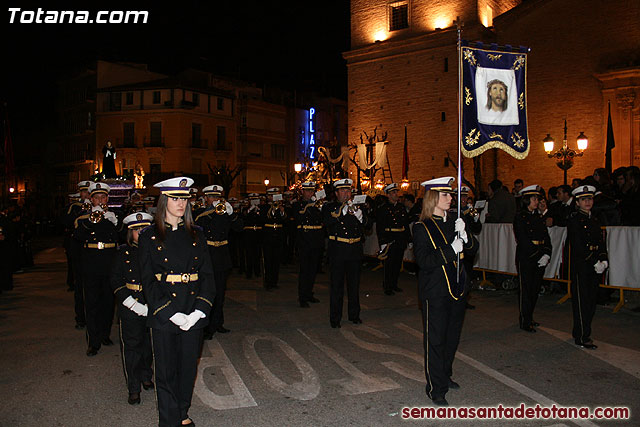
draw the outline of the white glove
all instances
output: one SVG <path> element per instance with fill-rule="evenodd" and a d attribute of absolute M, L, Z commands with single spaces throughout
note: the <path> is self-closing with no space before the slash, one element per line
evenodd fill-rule
<path fill-rule="evenodd" d="M 93 211 L 91 212 L 99 211 L 103 211 L 102 207 L 99 205 L 95 206 L 93 206 L 91 210 Z"/>
<path fill-rule="evenodd" d="M 348 211 L 348 204 L 345 204 L 345 205 L 342 210 L 342 215 L 347 215 Z"/>
<path fill-rule="evenodd" d="M 206 316 L 203 312 L 199 310 L 196 310 L 187 316 L 186 315 L 187 321 L 184 325 L 180 325 L 180 329 L 187 331 L 197 323 L 197 321 L 201 319 L 201 318 L 205 318 Z"/>
<path fill-rule="evenodd" d="M 169 320 L 177 326 L 181 326 L 187 323 L 188 321 L 188 317 L 185 313 L 178 312 L 171 316 Z"/>
<path fill-rule="evenodd" d="M 538 267 L 544 267 L 549 264 L 550 258 L 550 256 L 546 254 L 545 253 L 538 261 Z"/>
<path fill-rule="evenodd" d="M 413 244 L 414 243 L 410 242 L 408 244 L 408 249 L 411 250 L 412 250 L 413 246 Z"/>
<path fill-rule="evenodd" d="M 128 296 L 123 302 L 122 304 L 140 316 L 146 317 L 148 313 L 148 307 L 146 304 L 142 304 L 136 301 L 132 296 Z"/>
<path fill-rule="evenodd" d="M 363 213 L 361 209 L 359 208 L 354 212 L 354 216 L 358 219 L 358 221 L 362 223 L 363 221 Z"/>
<path fill-rule="evenodd" d="M 382 244 L 380 247 L 380 251 L 384 251 L 384 249 L 389 245 L 385 244 Z"/>
<path fill-rule="evenodd" d="M 594 265 L 594 269 L 598 274 L 602 274 L 606 269 L 608 266 L 608 262 L 606 261 L 599 261 L 595 264 Z"/>
<path fill-rule="evenodd" d="M 459 254 L 463 249 L 463 242 L 461 238 L 456 237 L 454 241 L 451 244 L 452 249 L 454 250 L 455 254 Z"/>
<path fill-rule="evenodd" d="M 232 215 L 233 213 L 233 209 L 232 205 L 228 202 L 225 202 L 226 212 L 228 215 Z"/>
<path fill-rule="evenodd" d="M 468 241 L 468 237 L 466 232 L 465 229 L 466 224 L 462 218 L 458 218 L 455 222 L 455 230 L 458 234 L 459 232 L 459 236 L 466 244 Z"/>
<path fill-rule="evenodd" d="M 110 211 L 108 211 L 104 214 L 104 218 L 110 221 L 115 225 L 117 226 L 118 221 L 116 216 L 114 212 Z"/>

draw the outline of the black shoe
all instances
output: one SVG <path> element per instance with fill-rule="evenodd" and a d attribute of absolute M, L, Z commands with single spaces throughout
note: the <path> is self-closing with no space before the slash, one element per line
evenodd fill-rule
<path fill-rule="evenodd" d="M 312 298 L 308 299 L 308 302 L 315 303 L 319 303 L 320 301 L 320 300 L 314 297 L 310 297 Z"/>
<path fill-rule="evenodd" d="M 203 339 L 206 340 L 211 340 L 213 337 L 214 333 L 212 332 L 205 332 L 203 335 Z"/>
<path fill-rule="evenodd" d="M 102 343 L 103 345 L 108 346 L 114 345 L 113 341 L 108 337 L 104 339 L 103 338 Z"/>
<path fill-rule="evenodd" d="M 432 398 L 433 403 L 437 406 L 449 406 L 448 402 L 445 398 L 444 396 L 442 397 L 436 397 Z"/>
<path fill-rule="evenodd" d="M 395 286 L 392 290 L 397 293 L 402 292 L 404 291 L 400 288 L 396 286 L 396 288 Z"/>
<path fill-rule="evenodd" d="M 331 327 L 334 328 L 341 328 L 340 322 L 329 322 L 331 323 Z"/>
<path fill-rule="evenodd" d="M 90 346 L 90 348 L 89 346 L 86 352 L 86 355 L 90 357 L 93 356 L 97 355 L 98 351 L 98 349 Z"/>
<path fill-rule="evenodd" d="M 300 301 L 299 304 L 301 308 L 310 308 L 310 306 L 308 302 L 304 301 Z"/>
<path fill-rule="evenodd" d="M 129 393 L 128 402 L 131 405 L 140 404 L 141 400 L 140 397 L 140 393 Z"/>
<path fill-rule="evenodd" d="M 449 378 L 448 387 L 450 389 L 459 389 L 460 387 L 460 385 L 456 382 Z"/>
<path fill-rule="evenodd" d="M 535 327 L 539 327 L 541 325 L 538 322 L 534 321 L 531 324 L 531 326 Z"/>
<path fill-rule="evenodd" d="M 216 332 L 224 334 L 230 332 L 230 330 L 222 326 L 220 326 L 216 328 Z"/>
<path fill-rule="evenodd" d="M 390 296 L 395 295 L 395 292 L 392 290 L 386 290 L 385 289 L 384 294 Z"/>
<path fill-rule="evenodd" d="M 155 385 L 154 385 L 153 381 L 150 380 L 146 382 L 142 382 L 142 386 L 144 389 L 145 390 L 154 389 Z"/>
<path fill-rule="evenodd" d="M 576 339 L 575 344 L 583 348 L 593 350 L 597 349 L 597 345 L 593 344 L 593 342 L 589 340 L 588 342 L 581 342 L 577 340 Z"/>
<path fill-rule="evenodd" d="M 519 328 L 525 331 L 531 333 L 533 333 L 538 332 L 531 326 L 522 326 Z"/>
<path fill-rule="evenodd" d="M 75 327 L 76 330 L 83 330 L 85 328 L 86 324 L 81 322 L 76 322 Z"/>
<path fill-rule="evenodd" d="M 466 303 L 466 309 L 472 310 L 476 308 L 475 306 L 468 303 Z"/>
<path fill-rule="evenodd" d="M 350 321 L 354 324 L 362 324 L 362 320 L 360 318 L 356 318 Z"/>

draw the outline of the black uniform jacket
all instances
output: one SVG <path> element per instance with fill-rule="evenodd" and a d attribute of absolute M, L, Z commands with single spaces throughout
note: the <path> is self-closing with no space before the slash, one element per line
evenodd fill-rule
<path fill-rule="evenodd" d="M 202 231 L 198 226 L 196 242 L 194 241 L 182 222 L 175 231 L 169 224 L 165 224 L 165 240 L 161 244 L 154 225 L 147 227 L 139 235 L 139 259 L 143 290 L 148 305 L 148 327 L 179 333 L 180 329 L 169 320 L 174 314 L 179 312 L 188 315 L 197 309 L 203 312 L 207 317 L 198 321 L 192 328 L 198 329 L 207 325 L 215 294 L 215 285 L 211 260 L 207 247 L 206 239 Z M 179 281 L 167 281 L 169 275 L 178 275 Z"/>
<path fill-rule="evenodd" d="M 88 269 L 103 274 L 108 275 L 116 252 L 116 247 L 118 240 L 118 232 L 116 227 L 112 222 L 107 219 L 102 218 L 98 223 L 92 223 L 89 219 L 89 214 L 83 214 L 76 218 L 74 223 L 75 227 L 73 236 L 82 246 L 82 267 L 85 271 Z"/>
<path fill-rule="evenodd" d="M 142 287 L 140 269 L 138 258 L 138 247 L 136 243 L 132 246 L 126 244 L 119 246 L 114 260 L 110 278 L 111 287 L 115 295 L 118 307 L 120 317 L 130 319 L 141 318 L 137 314 L 128 308 L 122 305 L 122 302 L 130 296 L 138 302 L 142 304 L 146 304 Z"/>
<path fill-rule="evenodd" d="M 525 262 L 537 262 L 543 255 L 547 255 L 551 256 L 552 250 L 550 237 L 546 226 L 540 214 L 537 210 L 531 211 L 527 209 L 522 209 L 516 216 L 513 224 L 513 228 L 517 245 L 516 252 L 516 262 L 520 261 Z"/>
<path fill-rule="evenodd" d="M 297 240 L 298 248 L 302 249 L 306 248 L 315 249 L 324 247 L 324 240 L 325 234 L 322 214 L 321 210 L 317 207 L 313 201 L 303 201 L 297 202 L 294 206 L 294 212 L 297 229 Z"/>
<path fill-rule="evenodd" d="M 460 277 L 457 281 L 457 256 L 451 245 L 456 236 L 455 227 L 455 221 L 452 216 L 445 221 L 443 217 L 433 215 L 432 217 L 415 223 L 413 227 L 413 249 L 416 262 L 419 267 L 418 278 L 420 299 L 447 297 L 457 300 L 465 294 L 466 274 L 463 265 L 460 265 Z M 465 256 L 474 256 L 478 248 L 478 243 L 473 234 L 467 231 L 468 242 L 463 245 Z"/>
<path fill-rule="evenodd" d="M 579 209 L 570 216 L 567 225 L 568 238 L 570 246 L 571 256 L 571 264 L 572 268 L 579 268 L 582 264 L 591 269 L 596 262 L 608 260 L 606 248 L 600 224 L 594 215 Z"/>
<path fill-rule="evenodd" d="M 284 227 L 288 218 L 286 211 L 282 212 L 279 208 L 274 208 L 272 204 L 260 205 L 260 214 L 262 218 L 263 230 L 263 237 L 265 242 L 283 240 L 284 238 Z"/>
<path fill-rule="evenodd" d="M 409 217 L 403 204 L 399 202 L 392 204 L 388 201 L 377 209 L 376 230 L 379 244 L 381 245 L 393 242 L 404 246 L 410 241 L 411 237 L 409 226 Z"/>
<path fill-rule="evenodd" d="M 342 204 L 337 201 L 324 203 L 322 211 L 323 218 L 329 239 L 329 250 L 330 256 L 334 256 L 351 259 L 358 259 L 362 257 L 363 253 L 364 229 L 370 221 L 363 211 L 363 220 L 362 224 L 355 215 L 342 213 Z"/>
<path fill-rule="evenodd" d="M 214 206 L 212 206 L 198 215 L 195 221 L 198 226 L 202 227 L 212 259 L 213 269 L 216 271 L 226 271 L 232 267 L 228 241 L 230 228 L 234 227 L 234 231 L 241 231 L 242 222 L 235 213 L 231 214 L 217 214 Z"/>

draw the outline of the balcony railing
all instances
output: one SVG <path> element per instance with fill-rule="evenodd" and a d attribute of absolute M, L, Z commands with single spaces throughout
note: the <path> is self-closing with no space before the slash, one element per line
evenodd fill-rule
<path fill-rule="evenodd" d="M 157 137 L 153 138 L 151 137 L 145 136 L 143 140 L 144 147 L 164 147 L 165 145 L 165 141 L 164 137 Z"/>
<path fill-rule="evenodd" d="M 208 148 L 208 139 L 203 138 L 197 139 L 193 139 L 192 137 L 191 146 L 193 148 L 209 149 Z"/>

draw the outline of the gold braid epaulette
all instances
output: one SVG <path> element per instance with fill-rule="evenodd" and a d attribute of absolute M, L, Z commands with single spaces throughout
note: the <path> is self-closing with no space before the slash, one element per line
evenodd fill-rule
<path fill-rule="evenodd" d="M 194 221 L 196 221 L 200 218 L 204 216 L 209 216 L 210 214 L 215 212 L 215 210 L 211 209 L 212 210 L 207 210 L 204 212 L 203 212 L 196 217 Z"/>
<path fill-rule="evenodd" d="M 78 221 L 82 219 L 86 219 L 89 218 L 89 214 L 84 214 L 86 215 L 82 215 L 76 218 L 74 222 L 74 228 L 77 228 L 78 226 Z"/>

